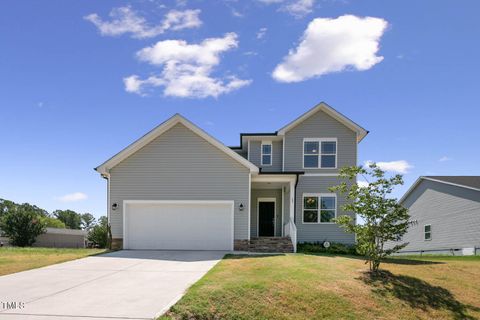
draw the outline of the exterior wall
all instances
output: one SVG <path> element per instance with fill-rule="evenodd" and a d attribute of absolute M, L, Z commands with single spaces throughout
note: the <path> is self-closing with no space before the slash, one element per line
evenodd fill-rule
<path fill-rule="evenodd" d="M 276 198 L 275 215 L 276 219 L 275 232 L 275 236 L 281 236 L 282 224 L 282 193 L 281 189 L 252 189 L 251 204 L 252 208 L 251 213 L 251 227 L 250 231 L 251 237 L 258 237 L 258 228 L 257 230 L 258 222 L 258 205 L 258 198 Z"/>
<path fill-rule="evenodd" d="M 113 239 L 119 239 L 123 237 L 123 200 L 231 200 L 235 201 L 234 224 L 234 239 L 248 239 L 248 225 L 249 169 L 245 167 L 203 139 L 181 124 L 177 124 L 169 130 L 110 170 L 110 187 L 109 208 L 114 203 L 118 203 L 118 209 L 110 212 Z M 242 202 L 244 210 L 239 212 L 239 206 Z"/>
<path fill-rule="evenodd" d="M 402 251 L 441 250 L 448 252 L 451 249 L 474 248 L 475 247 L 480 248 L 480 192 L 463 188 L 427 180 L 423 180 L 410 194 L 405 200 L 403 204 L 406 208 L 409 208 L 409 213 L 413 222 L 407 233 L 402 240 L 409 243 Z M 424 233 L 423 229 L 425 224 L 430 224 L 432 231 L 432 240 L 424 240 Z"/>
<path fill-rule="evenodd" d="M 248 154 L 247 150 L 239 149 L 231 149 L 235 152 L 240 155 L 244 158 L 247 159 Z"/>
<path fill-rule="evenodd" d="M 250 150 L 249 161 L 253 163 L 257 166 L 262 169 L 263 172 L 282 171 L 283 141 L 272 141 L 272 165 L 268 166 L 261 166 L 261 147 L 262 141 L 258 141 L 250 141 Z M 264 141 L 270 141 L 267 136 Z"/>
<path fill-rule="evenodd" d="M 304 171 L 307 173 L 337 173 L 341 167 L 356 165 L 357 159 L 357 150 L 356 133 L 322 111 L 319 111 L 293 128 L 285 134 L 285 171 Z M 303 169 L 303 138 L 337 138 L 337 169 Z"/>
<path fill-rule="evenodd" d="M 353 234 L 347 233 L 335 223 L 321 224 L 303 224 L 303 193 L 332 193 L 327 189 L 332 186 L 337 185 L 341 182 L 337 177 L 315 176 L 300 176 L 297 187 L 296 198 L 296 213 L 295 222 L 297 229 L 297 236 L 298 242 L 321 242 L 326 241 L 343 243 L 348 244 L 355 244 L 355 235 Z M 350 212 L 345 212 L 340 209 L 346 201 L 344 196 L 337 194 L 337 216 L 344 215 L 348 215 L 355 219 L 355 214 Z"/>

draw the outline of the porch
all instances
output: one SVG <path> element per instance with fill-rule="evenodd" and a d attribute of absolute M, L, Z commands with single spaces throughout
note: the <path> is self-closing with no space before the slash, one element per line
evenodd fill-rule
<path fill-rule="evenodd" d="M 262 173 L 252 177 L 251 184 L 251 189 L 250 232 L 249 251 L 264 252 L 296 252 L 296 229 L 294 221 L 294 206 L 295 186 L 297 179 L 297 173 Z"/>

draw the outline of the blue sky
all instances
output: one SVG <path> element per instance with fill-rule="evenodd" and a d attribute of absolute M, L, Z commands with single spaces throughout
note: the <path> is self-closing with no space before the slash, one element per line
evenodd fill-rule
<path fill-rule="evenodd" d="M 319 102 L 324 101 L 371 131 L 359 148 L 359 163 L 369 160 L 384 162 L 395 170 L 405 171 L 405 186 L 396 190 L 399 197 L 419 175 L 478 175 L 480 159 L 479 99 L 480 44 L 478 40 L 480 2 L 476 1 L 319 1 L 307 0 L 192 1 L 76 1 L 2 1 L 0 13 L 0 105 L 1 115 L 0 198 L 33 203 L 50 210 L 69 208 L 99 216 L 106 213 L 106 182 L 92 169 L 177 111 L 228 145 L 237 145 L 240 132 L 275 131 Z"/>

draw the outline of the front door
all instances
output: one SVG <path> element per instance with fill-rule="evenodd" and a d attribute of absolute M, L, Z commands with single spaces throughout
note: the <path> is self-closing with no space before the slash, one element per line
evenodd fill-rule
<path fill-rule="evenodd" d="M 259 219 L 259 237 L 274 237 L 275 210 L 275 201 L 259 201 L 258 209 Z"/>

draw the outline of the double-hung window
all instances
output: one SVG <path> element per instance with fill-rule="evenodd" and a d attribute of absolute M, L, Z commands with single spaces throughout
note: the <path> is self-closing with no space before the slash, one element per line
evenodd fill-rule
<path fill-rule="evenodd" d="M 431 225 L 424 225 L 424 240 L 426 241 L 431 240 L 432 236 L 432 232 Z"/>
<path fill-rule="evenodd" d="M 261 165 L 264 166 L 268 166 L 272 165 L 272 143 L 270 142 L 262 142 L 261 147 Z"/>
<path fill-rule="evenodd" d="M 337 138 L 305 138 L 303 144 L 303 168 L 328 168 L 333 169 L 337 167 Z"/>
<path fill-rule="evenodd" d="M 303 194 L 303 223 L 333 223 L 333 220 L 336 216 L 336 194 Z"/>

